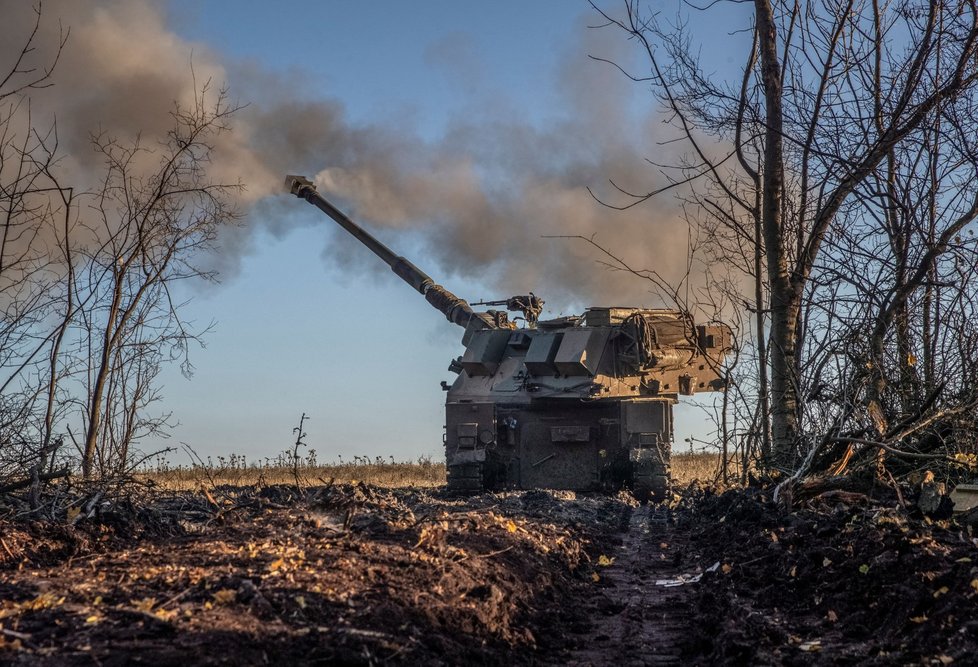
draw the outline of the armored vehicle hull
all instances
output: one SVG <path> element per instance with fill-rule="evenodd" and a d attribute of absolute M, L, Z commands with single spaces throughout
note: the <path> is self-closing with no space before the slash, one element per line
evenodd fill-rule
<path fill-rule="evenodd" d="M 449 488 L 461 490 L 520 488 L 547 488 L 583 490 L 631 488 L 639 498 L 664 495 L 668 491 L 672 427 L 670 418 L 672 403 L 669 399 L 631 399 L 592 402 L 580 405 L 542 401 L 524 405 L 483 403 L 448 403 L 446 407 L 447 432 L 455 432 L 455 438 L 446 437 L 446 456 Z M 480 439 L 466 441 L 465 434 L 477 431 L 488 443 L 483 447 Z"/>
<path fill-rule="evenodd" d="M 729 344 L 729 331 L 722 325 L 693 327 L 680 311 L 625 308 L 592 308 L 582 317 L 540 323 L 536 329 L 504 329 L 481 331 L 468 336 L 466 353 L 451 366 L 460 374 L 447 393 L 445 445 L 449 487 L 457 489 L 550 488 L 581 490 L 631 488 L 639 498 L 662 497 L 667 493 L 673 436 L 672 407 L 679 395 L 723 388 L 718 371 L 723 351 Z"/>

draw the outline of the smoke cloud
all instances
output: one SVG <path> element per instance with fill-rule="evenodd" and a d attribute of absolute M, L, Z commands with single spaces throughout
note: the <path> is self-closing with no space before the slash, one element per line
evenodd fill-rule
<path fill-rule="evenodd" d="M 100 169 L 90 143 L 92 132 L 107 132 L 121 141 L 151 142 L 170 128 L 173 103 L 189 105 L 207 81 L 213 94 L 227 83 L 234 98 L 247 102 L 218 147 L 213 176 L 226 182 L 244 181 L 247 189 L 240 203 L 247 213 L 245 227 L 221 238 L 224 269 L 232 272 L 237 258 L 249 251 L 252 231 L 263 227 L 280 234 L 310 217 L 304 205 L 279 193 L 284 173 L 304 173 L 314 178 L 320 189 L 397 250 L 421 246 L 437 265 L 422 267 L 449 288 L 453 277 L 473 278 L 486 287 L 484 296 L 502 296 L 533 290 L 559 311 L 565 305 L 659 305 L 644 281 L 601 267 L 598 254 L 584 242 L 544 237 L 577 235 L 592 238 L 638 268 L 652 268 L 668 279 L 679 279 L 686 271 L 687 226 L 668 196 L 624 212 L 599 205 L 587 190 L 614 199 L 609 179 L 640 192 L 661 185 L 646 158 L 675 162 L 659 145 L 663 129 L 650 97 L 644 118 L 628 108 L 633 85 L 612 69 L 587 62 L 587 52 L 626 60 L 620 36 L 579 27 L 581 33 L 554 82 L 555 114 L 546 124 L 532 124 L 506 100 L 480 92 L 481 65 L 462 40 L 451 36 L 429 49 L 428 61 L 459 82 L 458 91 L 467 98 L 465 112 L 448 123 L 440 137 L 432 141 L 396 125 L 353 123 L 338 100 L 311 99 L 298 93 L 306 88 L 288 75 L 230 61 L 205 46 L 181 39 L 169 26 L 159 4 L 147 0 L 45 1 L 38 42 L 27 63 L 36 68 L 50 62 L 64 28 L 71 32 L 49 87 L 30 92 L 35 123 L 47 112 L 56 122 L 65 171 L 82 183 Z M 0 64 L 12 63 L 35 19 L 28 2 L 7 8 L 0 32 Z M 327 260 L 375 272 L 377 264 L 364 253 L 327 252 Z"/>

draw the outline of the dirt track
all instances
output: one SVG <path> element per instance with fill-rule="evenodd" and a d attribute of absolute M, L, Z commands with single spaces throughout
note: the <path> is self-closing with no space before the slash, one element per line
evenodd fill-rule
<path fill-rule="evenodd" d="M 215 503 L 191 495 L 156 498 L 149 507 L 112 507 L 74 526 L 0 522 L 0 663 L 53 665 L 190 664 L 520 664 L 635 665 L 742 663 L 773 664 L 850 664 L 868 659 L 879 663 L 964 664 L 974 648 L 974 541 L 964 532 L 913 517 L 880 521 L 878 512 L 865 522 L 867 508 L 835 505 L 781 514 L 761 494 L 697 495 L 675 509 L 641 507 L 626 498 L 534 491 L 457 498 L 440 491 L 384 490 L 360 484 L 296 491 L 286 487 L 224 489 Z M 891 560 L 901 566 L 892 576 L 884 569 Z"/>
<path fill-rule="evenodd" d="M 604 584 L 600 593 L 584 601 L 591 626 L 578 639 L 567 660 L 571 665 L 669 665 L 682 663 L 683 645 L 690 641 L 689 626 L 695 619 L 691 589 L 688 584 L 681 584 L 689 555 L 688 543 L 676 529 L 667 510 L 643 506 L 633 510 L 611 565 L 602 572 Z M 674 585 L 666 586 L 660 582 L 671 581 Z"/>

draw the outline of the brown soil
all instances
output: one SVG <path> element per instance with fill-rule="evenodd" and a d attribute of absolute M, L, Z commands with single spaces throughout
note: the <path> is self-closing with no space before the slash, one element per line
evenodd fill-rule
<path fill-rule="evenodd" d="M 695 594 L 699 615 L 691 640 L 699 644 L 697 652 L 706 662 L 793 665 L 975 664 L 978 646 L 978 542 L 971 529 L 949 520 L 931 519 L 912 509 L 903 510 L 898 499 L 830 491 L 803 503 L 801 508 L 787 514 L 774 505 L 767 491 L 701 495 L 684 514 L 683 530 L 706 560 L 719 560 L 723 568 L 704 577 Z"/>
<path fill-rule="evenodd" d="M 683 583 L 682 576 L 694 576 L 703 570 L 689 558 L 692 554 L 685 536 L 677 530 L 667 509 L 646 506 L 634 509 L 620 544 L 614 549 L 610 564 L 598 575 L 597 590 L 583 596 L 581 606 L 590 622 L 571 647 L 566 663 L 573 665 L 671 665 L 684 663 L 684 647 L 689 637 L 688 627 L 696 621 L 693 603 L 693 586 Z M 661 585 L 668 581 L 676 585 Z"/>
<path fill-rule="evenodd" d="M 226 489 L 212 495 L 157 495 L 134 504 L 111 502 L 76 523 L 0 520 L 0 663 L 33 665 L 400 664 L 843 664 L 854 663 L 967 664 L 976 647 L 976 543 L 966 530 L 875 504 L 821 499 L 787 515 L 760 492 L 690 493 L 678 508 L 640 507 L 628 498 L 531 491 L 457 497 L 440 490 L 389 489 L 347 484 L 298 491 L 286 486 Z"/>
<path fill-rule="evenodd" d="M 221 513 L 187 512 L 161 500 L 153 512 L 115 511 L 72 525 L 2 523 L 0 558 L 0 661 L 16 664 L 333 664 L 416 663 L 439 664 L 524 662 L 531 656 L 553 656 L 564 650 L 555 628 L 580 620 L 577 611 L 564 605 L 570 591 L 592 585 L 590 556 L 603 536 L 616 532 L 629 505 L 617 499 L 529 492 L 457 499 L 444 493 L 413 490 L 383 490 L 360 484 L 309 490 L 300 495 L 287 487 L 241 490 Z"/>

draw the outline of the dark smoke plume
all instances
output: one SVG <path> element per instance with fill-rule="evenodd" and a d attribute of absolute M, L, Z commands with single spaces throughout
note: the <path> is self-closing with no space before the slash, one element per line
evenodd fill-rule
<path fill-rule="evenodd" d="M 448 123 L 438 140 L 426 140 L 403 128 L 352 122 L 340 101 L 299 95 L 305 87 L 283 75 L 228 61 L 205 45 L 186 42 L 168 26 L 160 5 L 148 0 L 44 1 L 41 37 L 32 58 L 39 64 L 55 52 L 62 28 L 71 32 L 50 88 L 32 93 L 33 120 L 56 119 L 64 169 L 80 187 L 100 169 L 89 144 L 92 132 L 106 132 L 124 142 L 141 136 L 148 145 L 170 127 L 173 103 L 188 104 L 208 81 L 213 95 L 227 83 L 234 98 L 249 103 L 236 116 L 234 131 L 222 138 L 213 175 L 225 182 L 242 182 L 248 187 L 240 203 L 247 212 L 245 228 L 223 238 L 222 258 L 231 270 L 239 253 L 249 252 L 249 232 L 263 225 L 280 234 L 315 215 L 279 193 L 284 173 L 306 173 L 395 249 L 421 245 L 438 265 L 424 267 L 447 286 L 459 275 L 485 284 L 487 296 L 534 290 L 559 310 L 562 304 L 658 305 L 645 282 L 599 266 L 597 253 L 584 242 L 543 237 L 578 235 L 594 238 L 635 266 L 655 269 L 668 279 L 681 277 L 686 269 L 687 225 L 668 197 L 620 213 L 597 204 L 586 188 L 611 196 L 608 178 L 639 191 L 654 188 L 656 175 L 645 158 L 670 163 L 655 140 L 663 128 L 650 98 L 645 116 L 629 110 L 632 86 L 612 68 L 587 61 L 588 52 L 625 60 L 624 45 L 579 23 L 580 32 L 554 81 L 559 108 L 545 125 L 532 124 L 503 100 L 483 98 L 476 88 L 458 86 L 468 98 L 466 114 Z M 0 62 L 8 63 L 34 21 L 30 3 L 6 3 L 0 35 Z M 431 48 L 431 61 L 452 63 L 459 81 L 467 79 L 466 58 L 453 56 L 460 43 L 448 40 Z M 329 253 L 330 261 L 348 261 L 336 253 Z M 362 266 L 377 269 L 369 258 Z"/>

